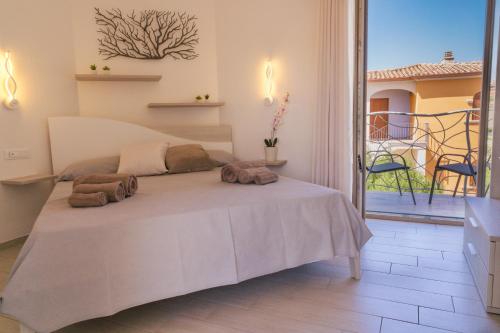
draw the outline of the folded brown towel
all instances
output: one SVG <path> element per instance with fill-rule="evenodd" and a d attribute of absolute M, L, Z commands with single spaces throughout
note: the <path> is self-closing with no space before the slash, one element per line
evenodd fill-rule
<path fill-rule="evenodd" d="M 95 193 L 86 194 L 82 193 L 74 193 L 68 198 L 68 202 L 72 207 L 77 208 L 96 207 L 100 207 L 106 205 L 108 201 L 106 194 L 102 192 Z"/>
<path fill-rule="evenodd" d="M 255 180 L 256 175 L 259 173 L 267 172 L 271 172 L 268 168 L 264 167 L 259 167 L 255 168 L 241 169 L 238 174 L 238 181 L 243 184 L 249 184 L 254 182 Z"/>
<path fill-rule="evenodd" d="M 258 185 L 265 185 L 270 183 L 277 182 L 279 177 L 276 173 L 274 173 L 269 170 L 265 171 L 260 171 L 256 173 L 254 182 Z"/>
<path fill-rule="evenodd" d="M 118 202 L 124 200 L 126 195 L 125 189 L 123 183 L 119 181 L 111 183 L 95 184 L 80 184 L 74 187 L 73 190 L 74 193 L 90 194 L 104 192 L 109 202 Z"/>
<path fill-rule="evenodd" d="M 221 179 L 226 182 L 233 183 L 237 182 L 239 174 L 242 169 L 247 169 L 254 168 L 265 167 L 265 161 L 258 160 L 260 161 L 238 161 L 233 163 L 227 164 L 221 169 Z"/>
<path fill-rule="evenodd" d="M 221 177 L 222 181 L 230 183 L 236 183 L 238 180 L 238 176 L 241 169 L 233 164 L 226 164 L 221 170 Z"/>
<path fill-rule="evenodd" d="M 132 196 L 136 192 L 138 188 L 138 184 L 137 177 L 132 175 L 124 174 L 92 174 L 88 175 L 82 176 L 76 178 L 73 183 L 73 188 L 81 184 L 97 184 L 110 183 L 118 181 L 122 182 L 127 196 Z"/>

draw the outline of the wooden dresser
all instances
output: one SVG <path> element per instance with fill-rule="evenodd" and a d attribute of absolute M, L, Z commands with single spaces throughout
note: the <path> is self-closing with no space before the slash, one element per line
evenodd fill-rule
<path fill-rule="evenodd" d="M 484 198 L 467 198 L 464 228 L 464 241 L 463 250 L 481 298 L 483 304 L 488 312 L 500 314 L 500 200 L 496 200 Z"/>

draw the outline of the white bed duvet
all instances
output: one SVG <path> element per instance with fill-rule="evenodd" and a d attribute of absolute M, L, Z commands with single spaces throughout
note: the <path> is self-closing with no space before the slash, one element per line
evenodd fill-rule
<path fill-rule="evenodd" d="M 130 307 L 217 286 L 226 285 L 308 263 L 340 256 L 355 257 L 371 235 L 358 213 L 346 197 L 337 191 L 282 177 L 279 182 L 265 186 L 230 184 L 220 182 L 219 169 L 209 172 L 139 178 L 139 193 L 125 201 L 100 208 L 74 209 L 69 207 L 66 200 L 71 191 L 71 183 L 58 183 L 36 222 L 33 230 L 15 264 L 2 297 L 0 312 L 13 316 L 37 332 L 50 332 L 79 321 L 109 315 Z"/>

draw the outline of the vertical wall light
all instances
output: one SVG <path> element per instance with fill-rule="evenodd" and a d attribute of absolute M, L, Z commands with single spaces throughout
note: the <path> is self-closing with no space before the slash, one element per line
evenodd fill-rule
<path fill-rule="evenodd" d="M 18 100 L 16 99 L 17 83 L 13 75 L 13 67 L 11 59 L 11 55 L 8 50 L 5 54 L 4 64 L 5 70 L 7 75 L 5 79 L 4 84 L 7 96 L 4 102 L 5 107 L 12 110 L 18 108 L 19 104 Z"/>
<path fill-rule="evenodd" d="M 273 79 L 274 81 L 273 74 L 273 65 L 271 61 L 266 62 L 265 71 L 265 104 L 268 105 L 272 105 L 274 101 L 273 92 L 274 84 Z"/>

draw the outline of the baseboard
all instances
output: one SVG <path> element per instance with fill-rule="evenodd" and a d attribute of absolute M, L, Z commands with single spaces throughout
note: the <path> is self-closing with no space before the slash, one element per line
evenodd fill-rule
<path fill-rule="evenodd" d="M 0 250 L 8 248 L 16 245 L 21 244 L 25 242 L 28 236 L 23 236 L 18 238 L 2 243 L 0 243 Z"/>
<path fill-rule="evenodd" d="M 464 224 L 463 219 L 453 218 L 436 217 L 426 216 L 411 215 L 401 214 L 397 214 L 377 213 L 371 212 L 366 214 L 366 218 L 375 219 L 396 221 L 409 222 L 423 223 L 430 224 L 447 225 L 456 226 L 463 226 Z"/>

